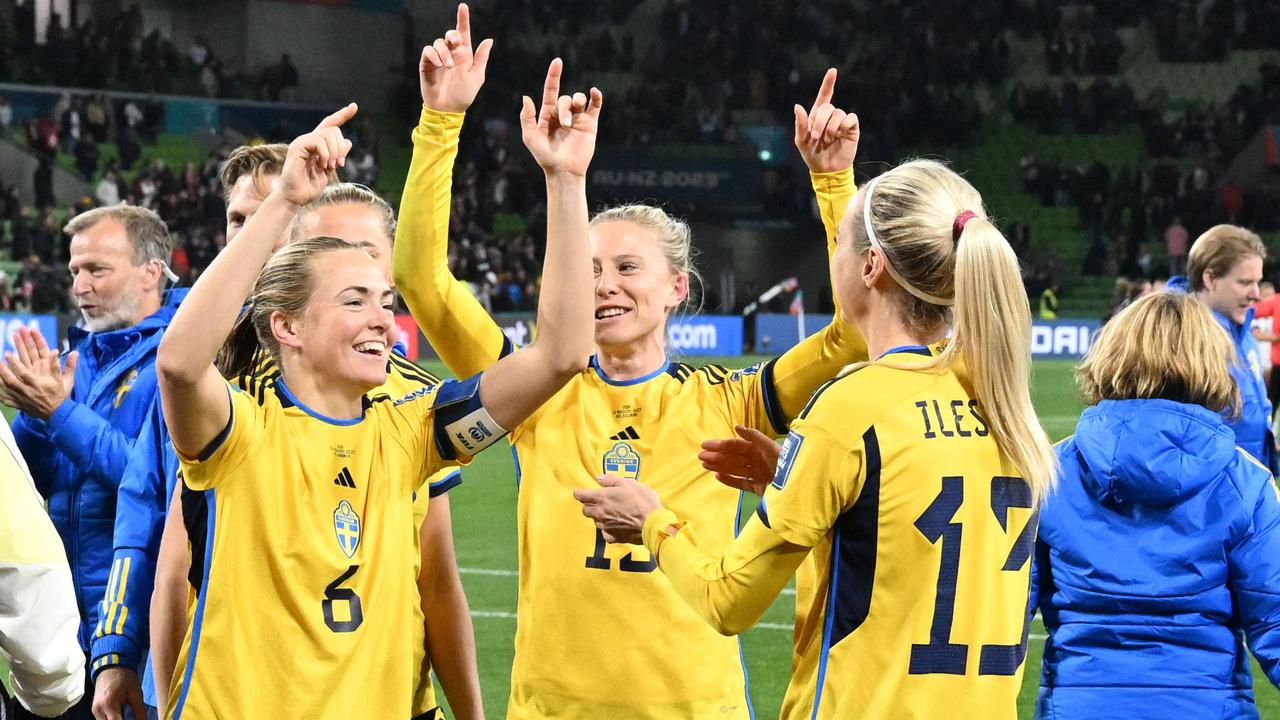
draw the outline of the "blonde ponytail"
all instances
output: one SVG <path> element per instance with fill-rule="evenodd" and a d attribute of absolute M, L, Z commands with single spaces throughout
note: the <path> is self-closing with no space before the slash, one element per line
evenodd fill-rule
<path fill-rule="evenodd" d="M 941 361 L 949 363 L 953 354 L 962 358 L 974 392 L 999 446 L 1022 474 L 1037 499 L 1045 498 L 1054 482 L 1058 468 L 1051 444 L 1037 417 L 1030 396 L 1031 353 L 1030 349 L 1031 315 L 1017 259 L 1006 239 L 985 217 L 976 217 L 965 223 L 955 250 L 955 286 L 953 338 Z"/>
<path fill-rule="evenodd" d="M 916 160 L 897 167 L 868 184 L 863 223 L 853 223 L 853 250 L 861 253 L 871 246 L 873 236 L 903 294 L 902 316 L 909 325 L 924 333 L 952 326 L 951 340 L 927 368 L 956 368 L 969 383 L 1000 449 L 1021 473 L 1037 501 L 1047 495 L 1055 481 L 1058 466 L 1049 440 L 1037 418 L 1030 397 L 1030 352 L 1031 314 L 1016 256 L 1007 242 L 987 217 L 980 195 L 969 183 L 947 167 L 935 161 Z M 968 211 L 973 215 L 956 230 L 957 218 Z"/>

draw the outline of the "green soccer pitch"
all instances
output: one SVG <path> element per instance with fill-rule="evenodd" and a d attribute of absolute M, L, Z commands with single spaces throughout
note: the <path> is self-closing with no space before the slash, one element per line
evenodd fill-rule
<path fill-rule="evenodd" d="M 515 503 L 516 491 L 510 452 L 505 442 L 481 454 L 464 472 L 465 483 L 450 492 L 457 557 L 473 618 L 479 658 L 479 671 L 487 717 L 502 718 L 505 714 L 513 652 L 517 579 Z M 788 593 L 781 596 L 764 616 L 761 624 L 743 635 L 755 716 L 763 720 L 777 717 L 790 672 L 790 645 L 795 595 Z M 1072 377 L 1072 361 L 1037 361 L 1034 366 L 1033 393 L 1037 409 L 1050 437 L 1057 441 L 1071 433 L 1083 404 L 1077 397 Z M 1044 627 L 1037 619 L 1032 629 L 1019 707 L 1019 717 L 1032 718 L 1044 635 Z M 1255 694 L 1261 717 L 1280 717 L 1280 694 L 1254 664 Z M 685 358 L 692 363 L 719 362 L 731 368 L 747 366 L 760 358 L 739 357 L 735 358 Z M 448 375 L 441 364 L 429 362 L 422 364 L 437 375 Z M 7 683 L 7 670 L 0 656 L 0 671 Z M 6 419 L 13 415 L 5 408 Z"/>

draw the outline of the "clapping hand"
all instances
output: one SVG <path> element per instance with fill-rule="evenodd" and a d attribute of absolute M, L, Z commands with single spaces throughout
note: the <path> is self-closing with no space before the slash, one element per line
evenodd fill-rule
<path fill-rule="evenodd" d="M 42 420 L 48 420 L 71 392 L 79 353 L 71 352 L 64 367 L 60 361 L 58 351 L 49 348 L 41 332 L 27 328 L 19 328 L 13 335 L 14 351 L 5 354 L 4 362 L 0 362 L 0 402 Z"/>

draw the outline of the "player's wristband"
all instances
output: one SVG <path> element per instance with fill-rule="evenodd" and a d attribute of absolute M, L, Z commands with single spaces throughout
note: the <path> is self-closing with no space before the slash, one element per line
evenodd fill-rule
<path fill-rule="evenodd" d="M 645 546 L 656 559 L 661 543 L 674 534 L 670 531 L 673 527 L 677 530 L 685 524 L 673 512 L 665 508 L 660 508 L 649 514 L 644 523 L 642 530 L 643 541 Z"/>

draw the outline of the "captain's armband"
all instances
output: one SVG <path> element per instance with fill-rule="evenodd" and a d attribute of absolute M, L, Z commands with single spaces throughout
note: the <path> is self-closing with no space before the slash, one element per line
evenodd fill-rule
<path fill-rule="evenodd" d="M 494 421 L 481 402 L 479 391 L 479 374 L 465 380 L 444 382 L 437 394 L 434 405 L 437 448 L 443 458 L 450 460 L 473 456 L 502 439 L 509 432 Z"/>

